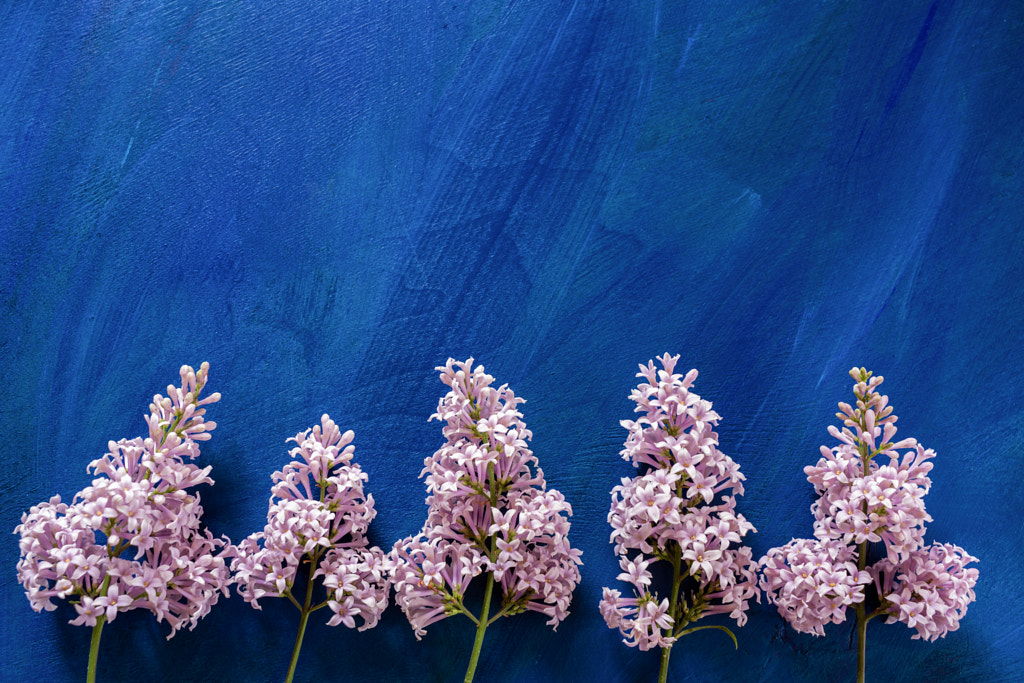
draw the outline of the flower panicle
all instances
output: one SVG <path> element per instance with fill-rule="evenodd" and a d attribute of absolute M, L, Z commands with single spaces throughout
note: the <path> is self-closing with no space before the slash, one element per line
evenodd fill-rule
<path fill-rule="evenodd" d="M 796 631 L 823 636 L 825 624 L 845 622 L 847 607 L 865 601 L 864 588 L 870 581 L 869 573 L 858 569 L 854 549 L 838 540 L 794 539 L 783 547 L 771 549 L 761 561 L 761 588 L 765 593 L 769 603 L 773 604 Z"/>
<path fill-rule="evenodd" d="M 895 439 L 897 418 L 887 397 L 878 390 L 884 378 L 860 367 L 849 370 L 854 382 L 855 403 L 839 402 L 839 426 L 829 425 L 828 432 L 839 443 L 821 447 L 817 464 L 803 468 L 818 497 L 811 508 L 814 518 L 814 539 L 795 539 L 783 547 L 771 549 L 760 561 L 761 585 L 771 603 L 794 629 L 821 636 L 826 624 L 844 622 L 847 608 L 865 603 L 867 591 L 872 587 L 880 604 L 870 616 L 859 606 L 858 620 L 885 615 L 888 623 L 901 622 L 916 631 L 913 637 L 933 640 L 957 629 L 973 596 L 979 570 L 965 566 L 978 560 L 956 546 L 945 544 L 924 545 L 926 526 L 932 519 L 925 509 L 924 496 L 930 491 L 934 451 L 923 447 L 915 438 Z M 867 548 L 870 543 L 882 545 L 883 557 L 872 565 L 867 565 Z"/>
<path fill-rule="evenodd" d="M 954 544 L 933 544 L 916 550 L 905 560 L 897 565 L 885 557 L 871 568 L 878 593 L 882 601 L 881 612 L 887 617 L 886 624 L 899 622 L 915 630 L 912 639 L 936 640 L 959 628 L 959 623 L 965 615 L 969 604 L 976 599 L 975 588 L 979 574 L 978 568 L 966 566 L 979 560 Z"/>
<path fill-rule="evenodd" d="M 354 433 L 350 430 L 343 433 L 328 415 L 324 413 L 319 424 L 287 440 L 297 444 L 288 453 L 293 458 L 282 470 L 274 472 L 266 524 L 261 532 L 254 533 L 232 548 L 231 570 L 240 595 L 256 609 L 260 609 L 259 600 L 265 597 L 286 597 L 298 603 L 292 591 L 299 568 L 307 558 L 312 567 L 310 581 L 318 579 L 327 590 L 327 604 L 333 615 L 327 624 L 356 628 L 356 617 L 362 622 L 359 631 L 374 627 L 387 605 L 388 583 L 383 569 L 384 555 L 380 548 L 370 546 L 366 534 L 376 514 L 373 497 L 363 490 L 368 477 L 354 461 Z"/>
<path fill-rule="evenodd" d="M 199 398 L 208 378 L 209 364 L 204 362 L 197 373 L 189 366 L 181 366 L 181 387 L 168 386 L 168 397 L 155 396 L 146 417 L 149 436 L 108 442 L 109 452 L 88 466 L 95 477 L 90 485 L 76 494 L 71 504 L 63 503 L 59 495 L 30 509 L 14 532 L 21 535 L 18 574 L 34 610 L 55 610 L 53 598 L 70 600 L 78 614 L 70 623 L 96 627 L 98 620 L 113 621 L 119 613 L 133 609 L 147 609 L 171 626 L 170 638 L 186 623 L 192 629 L 227 590 L 231 580 L 223 551 L 230 541 L 213 537 L 200 523 L 203 511 L 198 493 L 189 491 L 200 484 L 212 484 L 209 466 L 201 468 L 191 462 L 200 454 L 197 442 L 208 439 L 216 424 L 205 419 L 205 406 L 220 400 L 219 393 Z"/>
<path fill-rule="evenodd" d="M 427 625 L 460 612 L 476 620 L 461 602 L 466 587 L 473 578 L 488 572 L 502 592 L 501 615 L 512 615 L 526 610 L 537 611 L 548 617 L 547 625 L 556 626 L 567 616 L 572 593 L 579 581 L 580 551 L 571 547 L 568 537 L 572 508 L 557 489 L 549 489 L 528 442 L 533 438 L 518 407 L 525 402 L 506 385 L 495 386 L 493 378 L 470 358 L 464 362 L 451 359 L 436 369 L 449 391 L 439 401 L 437 411 L 430 417 L 443 423 L 444 444 L 425 460 L 422 473 L 427 489 L 427 519 L 420 534 L 396 542 L 386 562 L 396 591 L 396 602 L 405 613 L 418 639 L 425 634 Z"/>
<path fill-rule="evenodd" d="M 751 598 L 760 600 L 752 552 L 742 544 L 744 535 L 756 530 L 736 509 L 736 497 L 743 494 L 744 477 L 735 461 L 718 449 L 717 425 L 721 417 L 691 388 L 699 375 L 695 368 L 684 375 L 675 371 L 679 356 L 659 356 L 659 369 L 653 360 L 639 366 L 641 382 L 629 395 L 641 417 L 620 422 L 628 433 L 621 456 L 641 471 L 636 477 L 624 478 L 612 490 L 608 522 L 612 529 L 610 537 L 623 572 L 616 578 L 632 586 L 632 598 L 615 589 L 605 588 L 599 608 L 609 627 L 619 630 L 627 645 L 644 650 L 671 647 L 689 624 L 706 616 L 725 612 L 742 627 Z M 674 590 L 662 595 L 653 589 L 650 565 L 661 560 L 672 565 Z"/>

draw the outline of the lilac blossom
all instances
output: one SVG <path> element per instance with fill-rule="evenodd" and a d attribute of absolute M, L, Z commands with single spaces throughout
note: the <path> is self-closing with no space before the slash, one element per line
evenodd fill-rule
<path fill-rule="evenodd" d="M 853 548 L 837 540 L 795 539 L 785 546 L 771 549 L 761 562 L 762 574 L 761 586 L 769 600 L 797 631 L 824 636 L 824 624 L 845 622 L 847 606 L 864 601 L 863 587 L 870 581 L 870 574 L 857 568 L 856 554 Z"/>
<path fill-rule="evenodd" d="M 932 485 L 928 476 L 935 453 L 911 438 L 896 440 L 896 418 L 886 396 L 876 391 L 884 379 L 861 368 L 852 368 L 856 406 L 839 403 L 841 426 L 830 426 L 828 431 L 839 443 L 832 447 L 822 446 L 819 462 L 803 469 L 819 497 L 812 507 L 815 539 L 795 539 L 782 548 L 773 548 L 761 560 L 761 587 L 782 616 L 797 630 L 824 636 L 824 624 L 845 622 L 847 608 L 853 606 L 857 618 L 858 652 L 858 681 L 864 681 L 866 623 L 876 616 L 887 616 L 886 624 L 899 621 L 916 630 L 913 637 L 934 640 L 957 628 L 974 596 L 978 570 L 964 566 L 977 560 L 955 545 L 924 545 L 925 525 L 931 520 L 922 501 Z M 868 566 L 869 544 L 881 544 L 882 559 Z"/>
<path fill-rule="evenodd" d="M 232 549 L 234 556 L 231 566 L 238 592 L 256 609 L 260 609 L 259 600 L 265 597 L 285 597 L 301 611 L 299 632 L 294 648 L 287 680 L 292 681 L 308 618 L 313 611 L 327 607 L 333 615 L 327 623 L 331 626 L 342 624 L 348 627 L 364 630 L 375 627 L 387 604 L 388 585 L 383 568 L 384 554 L 379 548 L 370 546 L 365 533 L 376 514 L 372 495 L 363 492 L 367 475 L 352 461 L 354 433 L 350 430 L 343 433 L 325 413 L 320 424 L 289 439 L 298 445 L 288 453 L 293 459 L 280 471 L 272 474 L 272 494 L 264 530 L 248 537 Z M 309 565 L 305 593 L 298 598 L 292 593 L 300 565 Z M 319 583 L 326 590 L 323 599 L 314 603 L 314 586 Z"/>
<path fill-rule="evenodd" d="M 887 616 L 887 624 L 898 621 L 917 631 L 911 638 L 933 641 L 959 628 L 959 623 L 965 614 L 969 603 L 975 600 L 974 587 L 980 574 L 976 568 L 966 568 L 967 564 L 979 561 L 958 546 L 950 544 L 934 544 L 914 551 L 906 560 L 897 565 L 886 559 L 881 560 L 872 567 L 878 593 L 884 606 L 881 613 Z"/>
<path fill-rule="evenodd" d="M 750 598 L 759 597 L 753 554 L 741 539 L 755 528 L 736 510 L 736 496 L 742 495 L 744 477 L 735 461 L 718 449 L 718 436 L 714 430 L 720 418 L 709 402 L 690 390 L 698 374 L 694 369 L 684 376 L 674 372 L 679 356 L 662 355 L 659 370 L 651 360 L 636 375 L 644 380 L 630 395 L 641 418 L 620 422 L 629 431 L 621 456 L 642 471 L 613 488 L 608 521 L 612 528 L 611 536 L 622 572 L 616 578 L 631 585 L 631 597 L 605 587 L 599 609 L 609 627 L 618 629 L 627 645 L 644 650 L 662 648 L 660 680 L 666 680 L 670 649 L 679 637 L 703 628 L 719 628 L 735 638 L 725 626 L 689 626 L 706 615 L 727 614 L 740 626 L 744 625 Z M 655 591 L 649 566 L 661 560 L 672 566 L 673 578 L 666 596 Z"/>
<path fill-rule="evenodd" d="M 396 601 L 420 639 L 432 622 L 462 613 L 477 625 L 477 635 L 466 679 L 472 681 L 486 627 L 499 618 L 528 610 L 542 613 L 553 628 L 567 616 L 573 590 L 579 582 L 580 551 L 571 547 L 568 539 L 570 506 L 559 491 L 547 487 L 537 460 L 527 444 L 532 437 L 517 406 L 525 401 L 505 385 L 495 388 L 492 377 L 470 359 L 462 363 L 449 359 L 445 366 L 436 368 L 450 390 L 440 401 L 433 419 L 441 420 L 445 444 L 425 460 L 424 475 L 428 494 L 427 522 L 418 534 L 398 541 L 386 560 L 396 593 Z M 484 576 L 485 590 L 481 615 L 474 615 L 463 602 L 469 584 L 478 576 Z M 496 585 L 502 595 L 497 613 L 490 615 L 492 593 Z"/>
<path fill-rule="evenodd" d="M 149 407 L 148 436 L 108 443 L 109 452 L 88 466 L 96 478 L 68 504 L 59 495 L 31 508 L 14 531 L 20 535 L 21 558 L 16 569 L 34 610 L 56 610 L 53 598 L 70 600 L 78 614 L 70 623 L 94 627 L 89 669 L 90 679 L 95 675 L 95 662 L 102 625 L 131 609 L 147 609 L 171 626 L 170 639 L 184 624 L 193 628 L 227 590 L 231 579 L 222 550 L 228 541 L 213 537 L 201 524 L 202 509 L 198 493 L 188 491 L 199 484 L 211 484 L 210 467 L 200 468 L 191 462 L 201 453 L 197 442 L 207 440 L 217 423 L 204 420 L 205 406 L 219 401 L 219 392 L 199 399 L 208 377 L 208 363 L 203 363 L 198 373 L 188 366 L 180 368 L 181 387 L 168 386 L 167 397 L 156 395 Z"/>

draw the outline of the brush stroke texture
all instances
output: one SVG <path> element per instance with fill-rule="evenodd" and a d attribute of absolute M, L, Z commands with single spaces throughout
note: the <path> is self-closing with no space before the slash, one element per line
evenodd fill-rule
<path fill-rule="evenodd" d="M 218 485 L 202 493 L 211 529 L 238 539 L 262 526 L 269 475 L 286 461 L 286 439 L 327 412 L 350 429 L 380 512 L 371 541 L 384 546 L 420 528 L 425 512 L 419 469 L 440 442 L 438 425 L 426 422 L 442 392 L 432 367 L 472 355 L 529 402 L 522 407 L 547 478 L 575 507 L 572 533 L 585 563 L 572 614 L 556 633 L 528 614 L 494 626 L 480 666 L 494 681 L 653 680 L 659 660 L 622 646 L 597 613 L 600 590 L 619 573 L 607 539 L 608 490 L 631 471 L 618 457 L 636 364 L 668 350 L 701 372 L 697 387 L 723 417 L 719 440 L 749 478 L 740 509 L 756 525 L 755 553 L 810 533 L 812 492 L 804 477 L 855 364 L 883 373 L 903 430 L 936 450 L 929 537 L 962 544 L 982 559 L 978 599 L 958 632 L 933 645 L 910 640 L 906 629 L 871 624 L 869 668 L 893 681 L 1009 680 L 1024 668 L 1022 632 L 1006 622 L 1024 587 L 1020 475 L 1024 254 L 1024 84 L 1019 77 L 1024 10 L 925 0 L 867 9 L 852 3 L 685 3 L 357 0 L 325 5 L 285 1 L 255 10 L 231 3 L 7 3 L 0 16 L 0 366 L 4 382 L 0 528 L 13 529 L 22 511 L 57 492 L 67 497 L 88 483 L 85 467 L 113 439 L 133 436 L 150 397 L 174 378 L 179 364 L 211 361 L 218 429 L 202 454 Z M 101 680 L 280 680 L 297 617 L 287 604 L 252 611 L 236 596 L 170 643 L 150 617 L 125 615 L 103 634 Z M 356 634 L 311 623 L 299 668 L 302 680 L 443 681 L 461 676 L 472 638 L 468 622 L 440 623 L 418 644 L 401 615 L 390 611 L 376 630 Z M 830 680 L 850 677 L 849 630 L 834 627 L 825 641 L 794 633 L 764 606 L 754 608 L 735 653 L 727 639 L 695 633 L 672 658 L 674 680 Z M 78 680 L 86 662 L 88 632 L 67 625 L 68 611 L 36 616 L 14 580 L 14 539 L 0 550 L 0 680 Z"/>

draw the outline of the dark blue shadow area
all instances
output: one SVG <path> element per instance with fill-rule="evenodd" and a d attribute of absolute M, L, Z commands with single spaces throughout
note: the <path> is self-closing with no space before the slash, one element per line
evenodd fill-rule
<path fill-rule="evenodd" d="M 272 473 L 288 461 L 286 440 L 330 414 L 354 439 L 378 512 L 369 537 L 383 548 L 421 528 L 426 512 L 422 463 L 442 442 L 439 424 L 427 421 L 445 390 L 433 367 L 472 356 L 518 395 L 545 476 L 575 507 L 570 537 L 585 561 L 570 617 L 553 632 L 536 613 L 503 620 L 488 631 L 478 681 L 656 681 L 659 655 L 627 648 L 597 612 L 601 592 L 619 573 L 606 522 L 610 489 L 634 471 L 619 457 L 637 364 L 668 351 L 701 372 L 694 388 L 721 413 L 720 442 L 748 477 L 739 509 L 756 527 L 754 555 L 812 533 L 813 490 L 802 469 L 815 462 L 855 364 L 882 373 L 903 434 L 936 450 L 927 540 L 959 544 L 980 558 L 978 596 L 958 631 L 935 643 L 916 642 L 904 625 L 868 625 L 868 679 L 899 681 L 1013 681 L 1024 671 L 1021 478 L 1024 286 L 1024 6 L 928 0 L 865 8 L 855 3 L 576 2 L 356 0 L 339 3 L 280 2 L 257 9 L 230 3 L 10 3 L 0 11 L 0 366 L 4 381 L 0 529 L 13 530 L 25 510 L 59 492 L 66 501 L 90 482 L 86 467 L 113 440 L 144 434 L 148 400 L 176 379 L 179 366 L 210 361 L 216 431 L 201 451 L 217 484 L 200 488 L 209 528 L 238 541 L 264 525 Z M 265 600 L 257 612 L 233 594 L 195 628 L 173 637 L 147 613 L 122 614 L 103 634 L 99 680 L 283 681 L 299 615 L 286 601 Z M 767 604 L 753 604 L 736 650 L 720 632 L 695 632 L 673 650 L 670 681 L 852 681 L 856 659 L 848 625 L 833 626 L 824 640 L 794 632 Z M 296 680 L 446 681 L 462 679 L 474 636 L 468 619 L 435 623 L 420 642 L 393 605 L 376 629 L 360 633 L 311 619 Z M 0 551 L 0 680 L 80 680 L 85 672 L 90 630 L 68 625 L 72 609 L 35 615 L 16 580 L 17 542 L 13 534 Z"/>

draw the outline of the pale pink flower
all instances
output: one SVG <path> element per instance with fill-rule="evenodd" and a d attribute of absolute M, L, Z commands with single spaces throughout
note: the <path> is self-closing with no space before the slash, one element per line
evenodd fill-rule
<path fill-rule="evenodd" d="M 630 559 L 624 556 L 620 556 L 620 565 L 623 570 L 616 578 L 621 581 L 625 581 L 631 583 L 638 591 L 643 592 L 651 584 L 652 576 L 648 569 L 650 561 L 638 558 Z"/>
<path fill-rule="evenodd" d="M 669 602 L 667 598 L 658 601 L 646 593 L 637 598 L 623 598 L 618 590 L 604 588 L 599 608 L 601 613 L 609 627 L 619 630 L 624 642 L 631 647 L 637 647 L 642 651 L 671 646 L 677 638 L 668 635 L 673 629 L 674 621 L 669 613 Z"/>
<path fill-rule="evenodd" d="M 329 626 L 343 624 L 349 628 L 356 628 L 355 617 L 359 617 L 363 623 L 357 629 L 363 631 L 376 626 L 382 613 L 387 607 L 389 590 L 384 569 L 384 553 L 377 547 L 366 548 L 334 547 L 323 557 L 313 577 L 322 579 L 329 596 L 328 605 L 334 616 L 327 622 Z"/>

